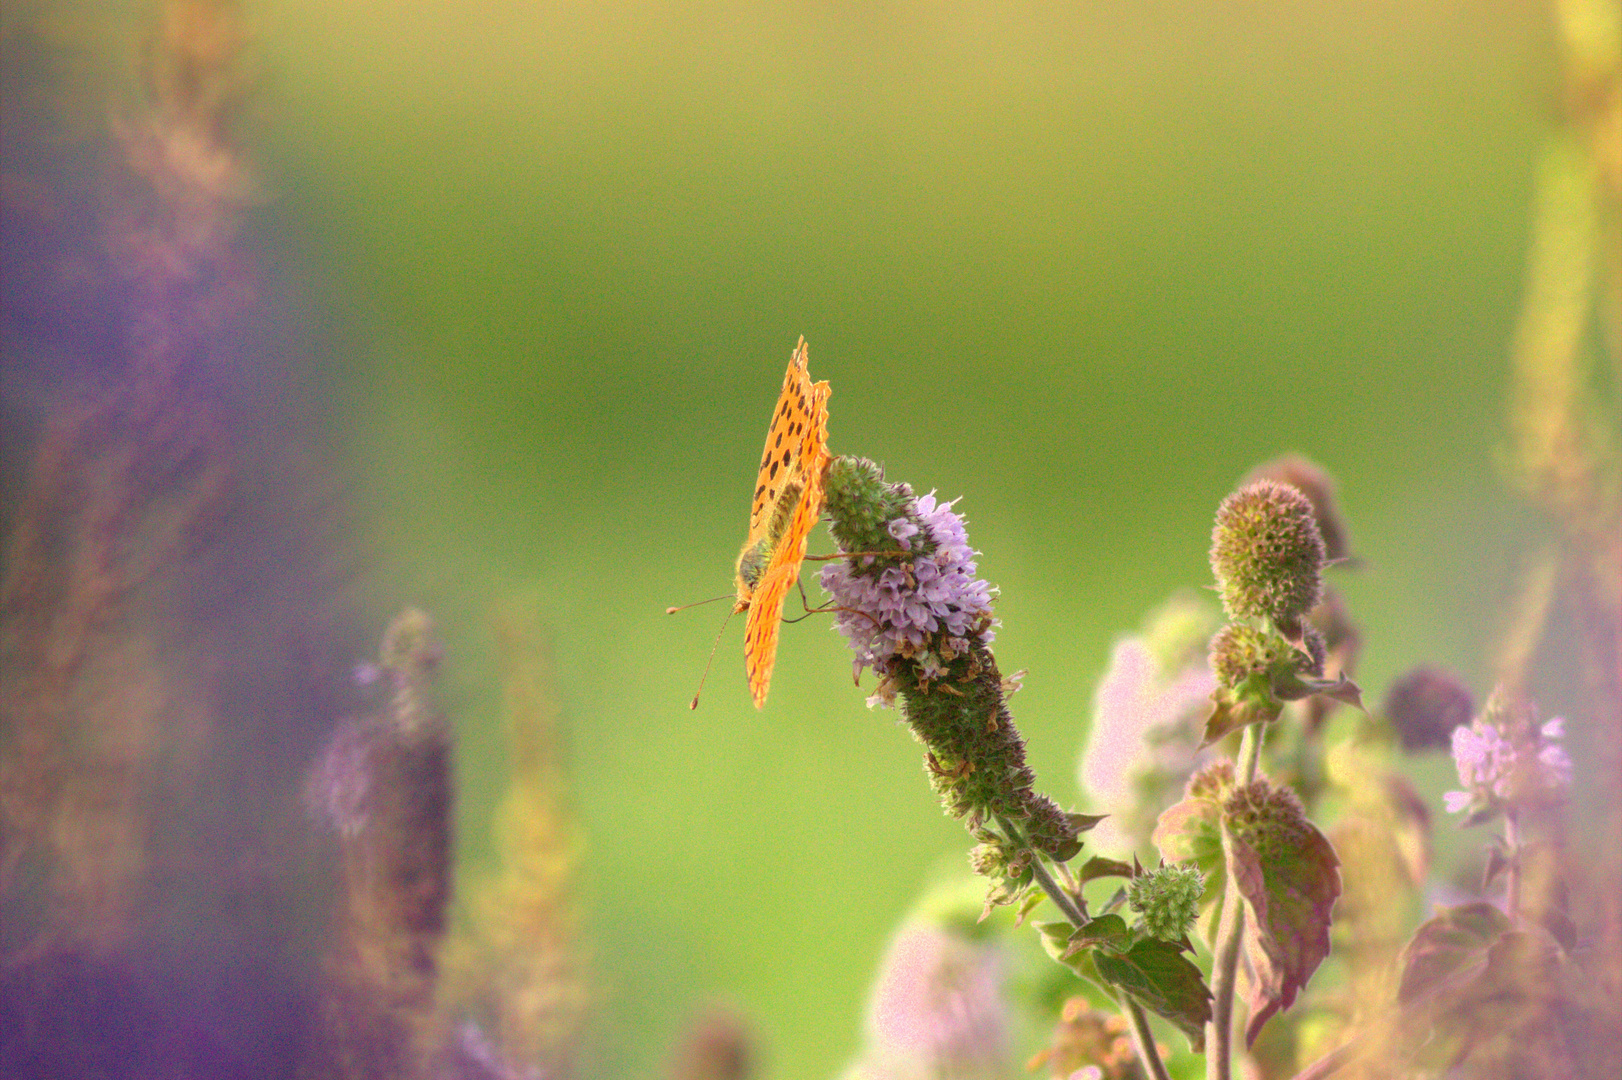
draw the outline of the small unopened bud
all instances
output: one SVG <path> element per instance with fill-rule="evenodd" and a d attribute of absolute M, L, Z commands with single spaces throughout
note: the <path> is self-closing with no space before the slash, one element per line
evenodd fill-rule
<path fill-rule="evenodd" d="M 1293 487 L 1264 479 L 1246 486 L 1224 499 L 1217 513 L 1210 558 L 1223 605 L 1231 618 L 1263 617 L 1287 626 L 1302 618 L 1319 602 L 1322 590 L 1321 572 L 1327 556 L 1310 501 Z"/>
<path fill-rule="evenodd" d="M 1205 883 L 1203 874 L 1193 863 L 1173 863 L 1131 880 L 1126 888 L 1129 907 L 1140 914 L 1142 928 L 1153 937 L 1163 940 L 1176 941 L 1182 939 L 1197 917 Z"/>

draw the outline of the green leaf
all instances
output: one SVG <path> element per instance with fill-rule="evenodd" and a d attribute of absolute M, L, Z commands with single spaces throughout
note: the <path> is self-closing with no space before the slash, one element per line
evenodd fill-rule
<path fill-rule="evenodd" d="M 1132 946 L 1133 934 L 1123 918 L 1115 914 L 1106 914 L 1090 921 L 1083 926 L 1075 929 L 1069 938 L 1070 946 L 1067 955 L 1072 955 L 1081 948 L 1098 946 L 1117 952 L 1125 951 Z"/>
<path fill-rule="evenodd" d="M 1093 815 L 1077 813 L 1067 813 L 1066 816 L 1070 823 L 1077 833 L 1084 833 L 1092 830 L 1109 815 L 1105 814 Z"/>
<path fill-rule="evenodd" d="M 1331 911 L 1341 891 L 1338 859 L 1329 841 L 1305 816 L 1298 801 L 1285 789 L 1273 789 L 1261 780 L 1231 798 L 1223 816 L 1227 841 L 1229 878 L 1246 907 L 1243 946 L 1248 963 L 1241 991 L 1251 1014 L 1246 1033 L 1248 1046 L 1269 1018 L 1290 1006 L 1330 950 Z"/>
<path fill-rule="evenodd" d="M 1027 916 L 1041 904 L 1047 895 L 1040 889 L 1030 889 L 1016 906 L 1015 927 L 1022 925 Z"/>
<path fill-rule="evenodd" d="M 1211 745 L 1231 733 L 1254 723 L 1270 723 L 1282 713 L 1283 703 L 1274 693 L 1267 673 L 1257 671 L 1234 688 L 1220 687 L 1212 693 L 1213 709 L 1206 719 L 1200 749 Z"/>
<path fill-rule="evenodd" d="M 1439 907 L 1436 915 L 1418 928 L 1400 958 L 1401 977 L 1397 1000 L 1407 1003 L 1430 992 L 1442 982 L 1458 975 L 1467 968 L 1485 964 L 1487 951 L 1511 926 L 1507 916 L 1491 903 L 1475 902 L 1453 907 Z"/>
<path fill-rule="evenodd" d="M 1100 977 L 1151 1011 L 1169 1020 L 1187 1036 L 1194 1052 L 1203 1052 L 1204 1027 L 1211 1017 L 1211 995 L 1197 967 L 1184 956 L 1179 945 L 1151 938 L 1139 941 L 1123 954 L 1097 950 L 1092 952 L 1093 962 Z"/>
<path fill-rule="evenodd" d="M 1591 978 L 1569 964 L 1559 943 L 1541 928 L 1516 929 L 1491 905 L 1473 904 L 1446 910 L 1421 928 L 1415 939 L 1423 948 L 1425 962 L 1404 973 L 1403 1019 L 1405 1040 L 1416 1061 L 1439 1072 L 1459 1065 L 1461 1076 L 1586 1076 L 1569 1057 L 1571 1045 L 1560 1032 L 1579 1020 Z"/>
<path fill-rule="evenodd" d="M 1068 921 L 1035 923 L 1044 951 L 1056 961 L 1080 977 L 1102 987 L 1104 983 L 1095 966 L 1092 951 L 1087 949 L 1075 950 L 1071 944 L 1071 935 L 1077 931 Z"/>
<path fill-rule="evenodd" d="M 1133 867 L 1127 863 L 1099 856 L 1094 856 L 1081 866 L 1077 874 L 1078 882 L 1082 884 L 1106 877 L 1134 877 Z"/>
<path fill-rule="evenodd" d="M 1077 929 L 1067 921 L 1043 921 L 1032 923 L 1033 927 L 1038 933 L 1045 951 L 1055 959 L 1060 959 L 1061 955 L 1068 946 L 1071 934 Z"/>
<path fill-rule="evenodd" d="M 1342 675 L 1331 681 L 1302 674 L 1293 670 L 1279 673 L 1272 682 L 1273 693 L 1282 701 L 1298 700 L 1313 695 L 1323 695 L 1363 710 L 1360 688 L 1353 682 Z"/>

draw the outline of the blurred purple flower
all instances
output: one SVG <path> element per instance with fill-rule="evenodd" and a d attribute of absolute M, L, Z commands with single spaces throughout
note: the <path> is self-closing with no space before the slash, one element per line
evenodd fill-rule
<path fill-rule="evenodd" d="M 903 928 L 891 944 L 872 994 L 865 1053 L 850 1075 L 891 1079 L 1002 1077 L 1010 1074 L 1008 1018 L 1002 995 L 1003 971 L 995 952 L 934 926 L 918 925 Z"/>
<path fill-rule="evenodd" d="M 1136 847 L 1145 837 L 1161 804 L 1145 805 L 1145 785 L 1160 777 L 1175 791 L 1198 763 L 1196 716 L 1207 707 L 1216 683 L 1208 665 L 1196 654 L 1180 657 L 1181 667 L 1166 668 L 1147 636 L 1129 636 L 1116 642 L 1109 665 L 1095 693 L 1089 737 L 1077 772 L 1080 785 L 1098 810 L 1109 813 L 1091 839 L 1103 849 Z"/>
<path fill-rule="evenodd" d="M 1560 795 L 1571 785 L 1573 767 L 1567 751 L 1558 742 L 1566 732 L 1563 718 L 1553 718 L 1518 742 L 1482 718 L 1455 728 L 1452 734 L 1452 751 L 1462 789 L 1443 793 L 1447 812 L 1480 811 L 1538 796 Z"/>
<path fill-rule="evenodd" d="M 343 837 L 352 837 L 364 829 L 370 818 L 372 797 L 373 769 L 371 758 L 373 736 L 359 720 L 347 719 L 339 723 L 307 777 L 305 788 L 305 802 L 312 815 Z"/>

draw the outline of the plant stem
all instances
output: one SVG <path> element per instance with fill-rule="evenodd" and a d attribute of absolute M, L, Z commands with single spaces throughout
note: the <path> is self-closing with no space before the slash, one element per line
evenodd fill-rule
<path fill-rule="evenodd" d="M 1146 1015 L 1138 1004 L 1123 993 L 1118 999 L 1128 1020 L 1134 1046 L 1144 1069 L 1152 1080 L 1171 1080 L 1152 1035 Z M 1085 924 L 1087 919 L 1073 897 L 1060 887 L 1039 854 L 1034 853 L 1031 865 L 1034 880 L 1070 923 L 1078 928 Z M 1015 822 L 1002 815 L 997 815 L 998 823 L 1013 844 L 1025 847 L 1025 841 Z"/>
<path fill-rule="evenodd" d="M 1213 997 L 1212 1018 L 1208 1026 L 1206 1045 L 1208 1080 L 1231 1080 L 1232 1062 L 1233 1002 L 1235 994 L 1239 959 L 1244 927 L 1244 909 L 1230 869 L 1226 876 L 1219 926 L 1214 946 L 1211 989 Z M 1243 729 L 1235 779 L 1236 786 L 1253 783 L 1258 769 L 1262 740 L 1261 725 L 1253 724 Z M 1224 829 L 1224 855 L 1228 857 L 1228 846 Z"/>
<path fill-rule="evenodd" d="M 1048 870 L 1040 855 L 1033 852 L 1031 866 L 1035 880 L 1070 923 L 1078 928 L 1086 923 L 1087 919 L 1073 898 L 1061 888 Z M 1019 847 L 1027 847 L 1026 841 L 1016 824 L 1004 815 L 998 814 L 996 820 L 1012 844 Z"/>
<path fill-rule="evenodd" d="M 1252 724 L 1243 729 L 1236 768 L 1236 784 L 1247 785 L 1254 782 L 1258 770 L 1263 739 L 1261 724 Z"/>
<path fill-rule="evenodd" d="M 1519 828 L 1516 811 L 1512 808 L 1505 813 L 1505 837 L 1507 852 L 1506 891 L 1506 913 L 1511 923 L 1518 923 L 1520 919 L 1521 893 L 1521 858 Z"/>
<path fill-rule="evenodd" d="M 1146 1015 L 1143 1010 L 1135 1001 L 1123 995 L 1120 1000 L 1129 1022 L 1133 1043 L 1139 1058 L 1152 1080 L 1171 1080 L 1160 1056 Z"/>

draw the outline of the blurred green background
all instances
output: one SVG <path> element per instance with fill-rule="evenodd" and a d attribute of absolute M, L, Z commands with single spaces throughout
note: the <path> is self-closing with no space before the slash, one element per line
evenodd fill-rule
<path fill-rule="evenodd" d="M 1367 638 L 1359 680 L 1376 702 L 1392 676 L 1422 659 L 1454 667 L 1483 693 L 1488 646 L 1530 524 L 1497 477 L 1507 356 L 1521 288 L 1533 154 L 1546 125 L 1551 50 L 1542 6 L 1517 0 L 1374 0 L 1346 3 L 1120 0 L 1077 5 L 269 0 L 245 5 L 262 74 L 250 147 L 270 199 L 252 218 L 250 245 L 284 277 L 310 321 L 310 361 L 337 385 L 334 419 L 364 534 L 378 625 L 404 602 L 430 610 L 447 637 L 447 699 L 460 733 L 467 866 L 489 859 L 488 819 L 503 770 L 492 611 L 515 597 L 536 603 L 554 642 L 578 808 L 589 839 L 586 904 L 602 984 L 601 1075 L 652 1076 L 686 1016 L 707 1000 L 728 999 L 758 1027 L 772 1077 L 829 1077 L 857 1048 L 867 987 L 887 936 L 927 882 L 966 866 L 967 834 L 938 813 L 907 731 L 849 684 L 849 654 L 822 616 L 785 628 L 770 702 L 757 714 L 741 680 L 741 624 L 729 627 L 699 711 L 687 708 L 725 604 L 667 617 L 663 607 L 728 592 L 766 421 L 797 334 L 809 338 L 813 377 L 832 382 L 830 449 L 878 459 L 892 477 L 961 501 L 985 576 L 1001 588 L 1001 666 L 1031 672 L 1014 705 L 1044 791 L 1082 810 L 1074 763 L 1110 642 L 1178 586 L 1205 584 L 1210 514 L 1251 465 L 1290 450 L 1308 454 L 1337 476 L 1360 570 L 1339 578 Z"/>

